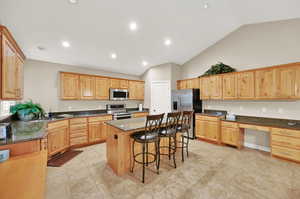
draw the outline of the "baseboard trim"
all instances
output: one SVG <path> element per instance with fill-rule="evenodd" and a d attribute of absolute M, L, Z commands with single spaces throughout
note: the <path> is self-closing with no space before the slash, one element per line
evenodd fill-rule
<path fill-rule="evenodd" d="M 267 147 L 254 144 L 250 143 L 244 143 L 244 145 L 245 147 L 255 149 L 264 151 L 268 152 L 272 152 L 271 151 L 270 147 Z"/>

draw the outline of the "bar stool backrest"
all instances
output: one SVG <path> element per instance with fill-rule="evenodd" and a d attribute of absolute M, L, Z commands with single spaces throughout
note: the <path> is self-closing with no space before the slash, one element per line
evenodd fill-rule
<path fill-rule="evenodd" d="M 176 130 L 177 130 L 179 122 L 179 121 L 181 114 L 180 112 L 170 112 L 172 113 L 168 113 L 167 116 L 166 127 L 167 131 Z"/>
<path fill-rule="evenodd" d="M 145 135 L 149 134 L 156 133 L 158 134 L 160 131 L 161 126 L 164 115 L 164 112 L 163 114 L 155 115 L 148 115 L 147 117 L 145 129 Z"/>
<path fill-rule="evenodd" d="M 183 111 L 181 121 L 181 126 L 183 127 L 187 127 L 189 130 L 191 127 L 191 123 L 193 112 L 194 111 Z"/>

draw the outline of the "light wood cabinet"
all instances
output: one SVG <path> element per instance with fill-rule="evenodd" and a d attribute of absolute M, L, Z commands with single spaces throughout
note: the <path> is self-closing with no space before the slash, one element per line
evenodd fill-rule
<path fill-rule="evenodd" d="M 70 100 L 75 100 L 80 98 L 79 93 L 79 75 L 70 73 L 66 73 L 62 72 L 60 73 L 61 95 L 61 99 Z"/>
<path fill-rule="evenodd" d="M 297 91 L 298 87 L 297 82 L 297 73 L 299 74 L 300 68 L 299 66 L 293 67 L 287 67 L 275 68 L 274 71 L 274 84 L 275 82 L 274 89 L 274 94 L 276 98 L 297 98 Z"/>
<path fill-rule="evenodd" d="M 70 119 L 70 146 L 79 145 L 88 143 L 88 125 L 87 118 L 83 117 L 85 118 L 76 118 Z"/>
<path fill-rule="evenodd" d="M 104 100 L 108 100 L 109 98 L 109 92 L 110 80 L 106 78 L 96 77 L 95 80 L 95 98 L 97 99 Z"/>
<path fill-rule="evenodd" d="M 133 113 L 132 116 L 134 118 L 143 117 L 145 117 L 150 114 L 147 112 L 141 112 L 139 113 Z"/>
<path fill-rule="evenodd" d="M 239 146 L 239 142 L 240 136 L 239 134 L 240 130 L 238 127 L 234 128 L 235 127 L 229 127 L 225 125 L 224 126 L 222 121 L 221 134 L 221 141 L 222 143 L 234 146 Z"/>
<path fill-rule="evenodd" d="M 120 82 L 120 88 L 122 88 L 127 89 L 129 86 L 129 82 L 130 81 L 126 80 L 121 79 Z"/>
<path fill-rule="evenodd" d="M 200 98 L 205 100 L 210 99 L 211 94 L 210 79 L 209 77 L 202 77 L 204 78 L 200 78 Z"/>
<path fill-rule="evenodd" d="M 230 74 L 227 74 L 223 76 L 223 99 L 236 99 L 237 97 L 237 75 L 234 73 Z"/>
<path fill-rule="evenodd" d="M 92 117 L 88 118 L 89 124 L 89 142 L 105 141 L 107 137 L 107 127 L 105 123 L 105 121 L 112 120 L 112 116 L 110 115 L 106 116 Z"/>
<path fill-rule="evenodd" d="M 110 79 L 110 88 L 120 88 L 127 89 L 129 85 L 128 86 L 129 82 L 130 81 L 123 79 Z"/>
<path fill-rule="evenodd" d="M 237 74 L 237 95 L 238 99 L 254 99 L 255 97 L 255 88 L 254 90 L 255 85 L 254 72 L 252 71 L 248 72 L 242 72 Z"/>
<path fill-rule="evenodd" d="M 274 87 L 275 83 L 274 74 L 274 70 L 272 69 L 266 69 L 262 70 L 259 70 L 255 71 L 255 95 L 257 99 L 263 99 L 274 98 Z"/>
<path fill-rule="evenodd" d="M 195 133 L 196 137 L 220 143 L 220 119 L 219 117 L 201 116 L 196 116 L 196 131 Z"/>
<path fill-rule="evenodd" d="M 1 88 L 0 99 L 9 100 L 19 100 L 23 98 L 23 66 L 25 58 L 24 54 L 22 52 L 10 33 L 9 32 L 6 27 L 0 25 L 0 52 L 3 52 L 0 56 L 0 64 L 1 78 L 0 82 Z"/>
<path fill-rule="evenodd" d="M 143 100 L 144 98 L 144 82 L 138 81 L 129 81 L 129 99 L 138 100 Z"/>
<path fill-rule="evenodd" d="M 69 142 L 70 138 L 68 122 L 66 119 L 65 121 L 61 121 L 53 122 L 48 124 L 48 133 L 47 137 L 48 141 L 48 156 L 51 156 L 62 151 L 67 149 L 69 146 Z"/>
<path fill-rule="evenodd" d="M 80 98 L 83 99 L 95 99 L 95 77 L 86 75 L 80 75 L 80 91 L 81 93 Z"/>
<path fill-rule="evenodd" d="M 199 78 L 195 78 L 191 79 L 179 80 L 177 82 L 177 89 L 193 89 L 200 88 L 199 83 Z"/>

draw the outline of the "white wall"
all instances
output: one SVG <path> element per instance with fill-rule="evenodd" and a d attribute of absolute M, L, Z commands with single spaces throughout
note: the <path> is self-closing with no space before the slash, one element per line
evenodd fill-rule
<path fill-rule="evenodd" d="M 248 25 L 243 26 L 201 53 L 183 65 L 182 72 L 182 77 L 187 78 L 196 77 L 203 74 L 210 66 L 220 61 L 237 69 L 238 71 L 248 69 L 300 61 L 300 19 L 287 20 Z M 291 119 L 295 119 L 300 120 L 300 101 L 203 101 L 204 108 L 209 109 L 219 109 L 228 110 L 235 114 L 268 117 Z M 260 132 L 247 130 L 246 135 L 245 142 L 253 144 L 269 146 L 267 135 Z"/>
<path fill-rule="evenodd" d="M 151 82 L 154 81 L 162 81 L 162 80 L 171 82 L 171 89 L 176 89 L 176 81 L 181 78 L 181 67 L 178 65 L 171 63 L 165 63 L 167 64 L 163 64 L 149 68 L 141 77 L 141 79 L 145 81 L 145 92 L 144 107 L 146 108 L 150 108 L 151 102 Z"/>
<path fill-rule="evenodd" d="M 128 75 L 117 73 L 113 73 L 99 70 L 73 66 L 52 63 L 33 60 L 26 60 L 24 67 L 24 100 L 32 99 L 33 101 L 41 104 L 45 109 L 45 111 L 62 111 L 73 110 L 96 109 L 104 109 L 106 104 L 111 103 L 121 103 L 119 102 L 106 101 L 92 100 L 60 100 L 59 97 L 60 88 L 59 87 L 59 71 L 74 72 L 97 75 L 102 75 L 106 76 L 123 78 L 134 79 L 141 79 L 137 76 Z M 127 107 L 137 107 L 141 101 L 126 101 Z"/>

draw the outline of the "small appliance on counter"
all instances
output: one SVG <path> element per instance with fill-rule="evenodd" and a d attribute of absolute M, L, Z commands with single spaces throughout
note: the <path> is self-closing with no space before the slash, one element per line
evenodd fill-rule
<path fill-rule="evenodd" d="M 12 133 L 11 130 L 11 124 L 9 123 L 0 123 L 0 140 L 3 139 L 11 138 Z"/>
<path fill-rule="evenodd" d="M 143 104 L 139 104 L 139 105 L 138 109 L 139 107 L 139 111 L 143 111 Z"/>
<path fill-rule="evenodd" d="M 236 115 L 231 113 L 227 113 L 226 116 L 226 120 L 235 121 L 236 119 Z"/>

